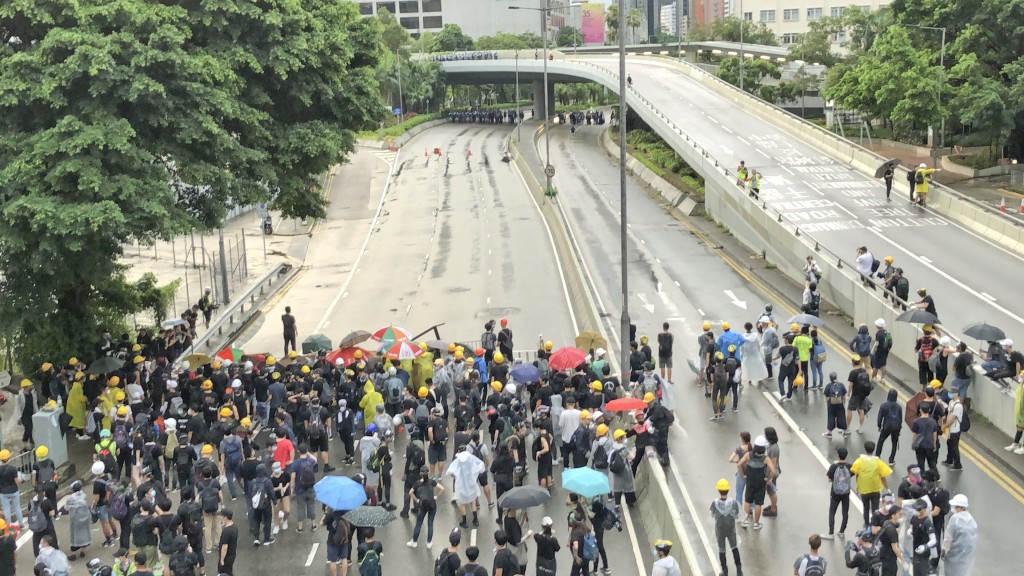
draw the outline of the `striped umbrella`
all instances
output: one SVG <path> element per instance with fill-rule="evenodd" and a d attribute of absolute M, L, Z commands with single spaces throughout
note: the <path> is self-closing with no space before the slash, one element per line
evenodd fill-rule
<path fill-rule="evenodd" d="M 371 335 L 371 339 L 384 343 L 387 343 L 411 339 L 411 332 L 403 328 L 390 324 L 390 325 L 380 328 Z"/>
<path fill-rule="evenodd" d="M 422 355 L 424 351 L 420 346 L 414 343 L 403 340 L 394 343 L 388 348 L 385 354 L 387 358 L 401 360 L 414 359 Z"/>

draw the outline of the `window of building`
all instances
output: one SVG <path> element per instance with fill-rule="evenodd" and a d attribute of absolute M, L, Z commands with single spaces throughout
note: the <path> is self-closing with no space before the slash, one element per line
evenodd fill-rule
<path fill-rule="evenodd" d="M 423 21 L 422 30 L 439 30 L 443 28 L 443 22 L 441 16 L 423 16 Z"/>
<path fill-rule="evenodd" d="M 442 9 L 442 0 L 421 0 L 421 8 L 422 12 L 440 12 Z"/>
<path fill-rule="evenodd" d="M 795 43 L 798 39 L 799 34 L 795 33 L 784 33 L 782 36 L 782 45 L 786 45 Z"/>
<path fill-rule="evenodd" d="M 418 16 L 412 17 L 400 17 L 399 19 L 400 25 L 404 28 L 408 30 L 419 30 L 420 26 L 420 20 Z"/>
<path fill-rule="evenodd" d="M 372 2 L 363 2 L 359 4 L 359 9 L 360 15 L 364 16 L 368 16 L 373 15 L 373 6 Z"/>
<path fill-rule="evenodd" d="M 396 2 L 377 2 L 375 13 L 379 12 L 382 9 L 386 9 L 392 14 L 396 14 Z"/>
<path fill-rule="evenodd" d="M 415 0 L 406 0 L 399 2 L 400 14 L 415 14 L 419 13 L 419 2 Z"/>
<path fill-rule="evenodd" d="M 871 6 L 869 5 L 862 5 L 858 7 L 863 11 L 866 12 L 871 12 L 872 10 Z M 884 7 L 885 6 L 880 6 L 880 8 Z"/>
<path fill-rule="evenodd" d="M 830 15 L 835 18 L 836 17 L 841 17 L 845 8 L 846 7 L 831 7 L 830 11 Z"/>
<path fill-rule="evenodd" d="M 799 9 L 785 9 L 784 11 L 783 18 L 785 22 L 794 22 L 799 21 Z"/>
<path fill-rule="evenodd" d="M 765 22 L 776 22 L 776 10 L 760 10 L 760 21 Z"/>
<path fill-rule="evenodd" d="M 842 44 L 848 42 L 848 37 L 846 31 L 841 31 L 835 34 L 835 42 Z"/>
<path fill-rule="evenodd" d="M 752 12 L 744 12 L 743 15 L 744 20 L 748 21 L 752 21 L 753 20 L 752 16 Z"/>
<path fill-rule="evenodd" d="M 807 8 L 807 21 L 813 21 L 822 18 L 823 9 L 819 7 L 820 8 Z"/>

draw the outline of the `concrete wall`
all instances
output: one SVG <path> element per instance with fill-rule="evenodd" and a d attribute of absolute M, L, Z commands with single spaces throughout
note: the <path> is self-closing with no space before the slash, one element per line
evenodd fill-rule
<path fill-rule="evenodd" d="M 649 186 L 654 190 L 670 205 L 686 215 L 696 215 L 702 212 L 702 203 L 699 203 L 659 176 L 631 154 L 627 154 L 627 169 L 629 173 Z M 620 157 L 620 147 L 609 137 L 608 130 L 601 133 L 601 144 L 609 155 L 616 160 Z"/>
<path fill-rule="evenodd" d="M 390 141 L 390 145 L 394 147 L 399 148 L 414 136 L 425 130 L 448 122 L 446 119 L 437 119 L 420 124 L 410 129 L 398 137 Z M 389 141 L 385 140 L 367 139 L 358 139 L 356 143 L 360 147 L 384 150 L 389 149 Z"/>

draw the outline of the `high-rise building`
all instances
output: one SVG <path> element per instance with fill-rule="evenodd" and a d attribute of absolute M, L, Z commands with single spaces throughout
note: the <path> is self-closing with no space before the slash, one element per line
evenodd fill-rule
<path fill-rule="evenodd" d="M 678 34 L 679 26 L 679 20 L 677 16 L 676 4 L 670 4 L 668 5 L 663 5 L 660 10 L 660 27 L 663 32 L 670 35 L 675 36 Z"/>
<path fill-rule="evenodd" d="M 843 0 L 731 0 L 736 4 L 731 14 L 739 17 L 741 10 L 745 20 L 762 22 L 775 33 L 781 44 L 786 45 L 795 42 L 799 35 L 808 31 L 809 23 L 826 16 L 840 16 L 847 7 L 857 6 L 866 11 L 875 10 L 888 4 L 889 0 L 863 0 L 857 1 Z M 844 33 L 840 33 L 833 41 L 840 44 L 846 41 Z"/>
<path fill-rule="evenodd" d="M 399 23 L 411 33 L 417 34 L 426 31 L 440 31 L 445 24 L 457 24 L 467 36 L 477 38 L 503 32 L 516 34 L 525 33 L 540 33 L 543 15 L 535 10 L 508 10 L 509 6 L 539 7 L 543 5 L 537 0 L 358 0 L 361 15 L 373 15 L 383 8 L 395 15 Z M 547 23 L 550 39 L 561 26 L 574 25 L 573 11 L 568 8 L 569 0 L 547 0 L 548 4 L 555 9 L 551 11 Z"/>

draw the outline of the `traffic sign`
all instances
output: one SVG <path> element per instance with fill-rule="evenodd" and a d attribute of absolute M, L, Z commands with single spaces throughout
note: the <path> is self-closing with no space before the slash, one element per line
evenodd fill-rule
<path fill-rule="evenodd" d="M 395 116 L 400 116 L 402 113 L 402 109 L 397 107 L 393 109 L 393 112 Z"/>
<path fill-rule="evenodd" d="M 545 169 L 544 172 L 546 176 L 546 177 L 551 178 L 555 175 L 555 169 L 553 165 L 548 164 Z"/>

